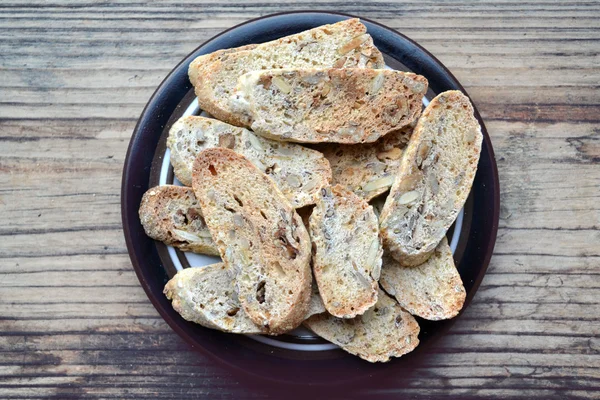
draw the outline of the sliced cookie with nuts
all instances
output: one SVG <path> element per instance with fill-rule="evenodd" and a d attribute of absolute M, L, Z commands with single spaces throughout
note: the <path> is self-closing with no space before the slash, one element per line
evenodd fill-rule
<path fill-rule="evenodd" d="M 451 250 L 446 238 L 444 237 L 431 256 L 425 263 L 414 267 L 403 267 L 391 257 L 384 255 L 384 262 L 381 273 L 380 284 L 385 291 L 396 298 L 400 305 L 412 314 L 430 320 L 436 320 L 449 319 L 455 317 L 464 305 L 466 294 L 461 278 L 455 266 Z"/>
<path fill-rule="evenodd" d="M 412 73 L 382 69 L 290 69 L 255 71 L 247 73 L 239 78 L 235 96 L 240 99 L 241 111 L 247 113 L 252 121 L 250 128 L 261 136 L 277 140 L 306 143 L 341 143 L 346 144 L 371 143 L 383 136 L 411 124 L 421 113 L 423 96 L 427 90 L 428 82 L 424 77 Z"/>
<path fill-rule="evenodd" d="M 254 323 L 242 308 L 238 296 L 235 280 L 236 272 L 233 267 L 223 263 L 218 263 L 196 268 L 187 268 L 180 271 L 167 283 L 164 289 L 164 293 L 168 299 L 172 301 L 173 308 L 186 320 L 197 323 L 206 327 L 232 333 L 249 334 L 255 334 L 266 333 L 266 329 Z"/>
<path fill-rule="evenodd" d="M 224 263 L 218 263 L 201 267 L 184 269 L 178 272 L 165 286 L 164 293 L 168 299 L 172 301 L 173 308 L 186 320 L 197 323 L 208 328 L 220 330 L 225 332 L 241 334 L 263 334 L 268 333 L 264 328 L 254 323 L 248 316 L 241 306 L 238 295 L 236 283 L 236 272 L 234 268 Z M 303 319 L 325 312 L 323 304 L 317 290 L 313 288 L 309 309 Z"/>
<path fill-rule="evenodd" d="M 203 254 L 218 255 L 219 253 L 204 220 L 201 208 L 191 188 L 169 185 L 153 187 L 143 195 L 139 210 L 139 217 L 146 234 L 153 239 L 160 241 L 185 251 Z"/>
<path fill-rule="evenodd" d="M 201 151 L 193 166 L 193 189 L 202 208 L 205 220 L 224 261 L 235 270 L 240 303 L 253 322 L 263 327 L 271 334 L 278 334 L 293 329 L 301 323 L 308 309 L 311 292 L 310 249 L 310 239 L 300 217 L 272 179 L 259 170 L 245 157 L 227 148 L 214 148 Z"/>
<path fill-rule="evenodd" d="M 374 45 L 371 37 L 367 34 L 365 26 L 357 19 L 349 19 L 333 24 L 320 26 L 300 33 L 257 45 L 250 49 L 231 52 L 213 57 L 202 56 L 194 60 L 190 65 L 188 72 L 201 108 L 220 120 L 239 126 L 247 126 L 249 122 L 246 115 L 236 112 L 231 99 L 238 77 L 249 71 L 289 67 L 306 68 L 320 67 L 325 68 L 383 68 L 384 64 L 382 54 Z"/>
<path fill-rule="evenodd" d="M 432 100 L 419 119 L 409 143 L 404 153 L 397 176 L 380 216 L 380 229 L 385 249 L 403 266 L 413 266 L 421 264 L 427 260 L 442 239 L 462 208 L 469 194 L 476 172 L 481 149 L 482 135 L 480 126 L 474 115 L 473 108 L 468 98 L 459 91 L 449 91 L 440 94 Z"/>
<path fill-rule="evenodd" d="M 371 206 L 363 199 L 340 186 L 322 190 L 309 221 L 310 231 L 313 248 L 313 272 L 325 307 L 330 314 L 342 318 L 352 318 L 363 313 L 377 302 L 378 281 L 381 269 L 383 251 L 378 232 L 378 221 Z"/>
<path fill-rule="evenodd" d="M 191 185 L 193 163 L 198 153 L 207 148 L 224 147 L 243 155 L 259 169 L 271 177 L 295 208 L 313 204 L 320 189 L 328 185 L 331 178 L 331 170 L 328 162 L 320 152 L 295 144 L 279 142 L 259 137 L 246 129 L 238 127 L 213 119 L 196 116 L 187 116 L 177 120 L 170 130 L 167 145 L 171 151 L 171 162 L 173 166 L 175 175 L 184 185 Z"/>
<path fill-rule="evenodd" d="M 399 357 L 412 351 L 419 343 L 418 337 L 420 330 L 419 325 L 412 315 L 407 312 L 394 300 L 380 290 L 377 303 L 362 315 L 351 319 L 342 319 L 326 314 L 315 315 L 304 322 L 305 326 L 321 337 L 339 346 L 346 351 L 370 362 L 387 362 L 393 357 Z"/>
<path fill-rule="evenodd" d="M 330 144 L 321 144 L 313 147 L 319 151 L 328 159 L 332 172 L 332 185 L 338 184 L 342 185 L 368 201 L 388 191 L 392 185 L 399 167 L 403 152 L 411 136 L 413 126 L 407 126 L 398 131 L 387 134 L 374 143 L 350 145 Z"/>

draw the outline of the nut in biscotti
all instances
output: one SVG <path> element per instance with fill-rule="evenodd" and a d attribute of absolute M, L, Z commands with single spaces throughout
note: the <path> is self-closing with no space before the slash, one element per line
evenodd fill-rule
<path fill-rule="evenodd" d="M 212 148 L 201 152 L 194 163 L 193 174 L 193 189 L 201 205 L 206 223 L 225 263 L 236 271 L 236 286 L 242 306 L 251 319 L 271 334 L 283 333 L 296 327 L 301 323 L 308 309 L 311 291 L 310 250 L 310 239 L 301 219 L 292 206 L 270 178 L 258 169 L 245 157 L 227 148 Z"/>

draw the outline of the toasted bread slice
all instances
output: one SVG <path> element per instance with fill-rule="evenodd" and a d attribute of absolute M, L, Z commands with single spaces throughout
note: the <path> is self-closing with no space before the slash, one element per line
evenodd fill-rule
<path fill-rule="evenodd" d="M 378 281 L 381 269 L 383 251 L 378 232 L 378 221 L 371 206 L 363 199 L 340 186 L 323 189 L 310 218 L 310 232 L 313 245 L 313 272 L 325 307 L 330 314 L 342 318 L 352 318 L 363 313 L 377 302 Z"/>
<path fill-rule="evenodd" d="M 400 130 L 388 134 L 374 143 L 350 145 L 328 144 L 316 145 L 314 148 L 322 153 L 329 161 L 332 172 L 332 185 L 339 184 L 368 201 L 388 191 L 392 185 L 399 167 L 404 149 L 410 138 L 413 129 L 411 125 Z"/>
<path fill-rule="evenodd" d="M 266 330 L 253 322 L 242 308 L 238 297 L 237 288 L 235 283 L 236 275 L 234 268 L 223 263 L 219 263 L 195 268 L 187 268 L 177 273 L 165 286 L 164 292 L 168 299 L 172 301 L 173 308 L 186 320 L 197 323 L 208 328 L 217 329 L 225 332 L 243 334 L 266 334 Z M 313 288 L 309 307 L 304 319 L 325 312 L 325 309 L 315 284 Z"/>
<path fill-rule="evenodd" d="M 265 329 L 252 321 L 241 307 L 235 284 L 235 272 L 234 268 L 223 263 L 217 263 L 197 268 L 187 268 L 180 271 L 165 285 L 164 292 L 167 298 L 171 300 L 173 308 L 186 320 L 197 323 L 206 327 L 232 333 L 249 334 L 267 333 Z"/>
<path fill-rule="evenodd" d="M 247 115 L 236 113 L 232 108 L 231 98 L 238 78 L 246 72 L 257 70 L 289 67 L 308 68 L 352 67 L 361 68 L 383 68 L 384 64 L 382 55 L 374 45 L 371 37 L 366 32 L 366 27 L 357 19 L 349 19 L 335 24 L 325 25 L 306 31 L 261 44 L 249 50 L 242 50 L 219 55 L 208 62 L 206 58 L 198 58 L 191 63 L 188 73 L 195 90 L 201 108 L 220 120 L 239 126 L 250 126 Z"/>
<path fill-rule="evenodd" d="M 428 105 L 419 120 L 403 156 L 396 180 L 392 187 L 380 217 L 381 234 L 386 248 L 395 259 L 405 266 L 416 266 L 426 261 L 442 239 L 463 206 L 469 194 L 475 175 L 481 150 L 482 136 L 480 125 L 474 116 L 473 108 L 468 98 L 459 91 L 449 91 L 440 94 Z"/>
<path fill-rule="evenodd" d="M 430 320 L 450 319 L 457 315 L 462 308 L 465 301 L 466 293 L 460 276 L 455 266 L 451 250 L 446 238 L 444 237 L 430 258 L 423 264 L 413 267 L 403 267 L 391 257 L 385 256 L 381 274 L 380 283 L 385 291 L 396 298 L 400 305 L 412 314 Z"/>
<path fill-rule="evenodd" d="M 389 133 L 399 130 L 416 120 L 422 109 L 422 99 L 427 89 L 427 80 L 422 76 L 411 73 L 384 69 L 289 69 L 254 71 L 240 77 L 235 96 L 240 99 L 240 110 L 247 113 L 252 118 L 251 129 L 261 136 L 277 140 L 306 143 L 317 143 L 328 142 L 349 144 L 370 143 Z"/>
<path fill-rule="evenodd" d="M 277 187 L 273 180 L 256 168 L 248 159 L 227 148 L 212 148 L 201 152 L 194 163 L 193 174 L 193 189 L 202 208 L 206 223 L 224 261 L 238 271 L 237 283 L 241 304 L 252 320 L 273 335 L 293 329 L 301 323 L 308 309 L 311 291 L 310 250 L 310 239 L 301 219 L 286 198 Z"/>
<path fill-rule="evenodd" d="M 201 254 L 218 255 L 218 250 L 205 223 L 200 206 L 191 188 L 169 185 L 153 187 L 143 195 L 139 210 L 139 217 L 147 235 L 154 239 L 178 248 L 183 251 L 188 251 Z"/>
<path fill-rule="evenodd" d="M 167 145 L 171 151 L 171 162 L 174 168 L 175 175 L 184 185 L 191 185 L 192 179 L 192 167 L 197 154 L 204 149 L 218 147 L 225 147 L 245 156 L 259 169 L 271 177 L 295 208 L 313 204 L 320 189 L 328 185 L 331 178 L 331 170 L 328 162 L 320 152 L 296 144 L 284 143 L 258 137 L 248 130 L 213 119 L 195 116 L 188 116 L 179 119 L 170 129 Z"/>
<path fill-rule="evenodd" d="M 346 351 L 370 362 L 384 362 L 389 361 L 391 357 L 399 357 L 413 350 L 419 343 L 418 335 L 420 331 L 419 325 L 412 315 L 404 310 L 390 297 L 380 290 L 377 303 L 362 315 L 351 319 L 342 319 L 326 314 L 316 315 L 305 321 L 304 325 L 316 334 L 329 341 L 339 346 Z"/>

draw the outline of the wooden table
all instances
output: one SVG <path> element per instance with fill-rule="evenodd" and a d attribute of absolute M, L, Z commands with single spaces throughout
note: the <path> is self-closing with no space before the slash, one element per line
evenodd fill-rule
<path fill-rule="evenodd" d="M 500 173 L 502 210 L 497 244 L 490 268 L 471 306 L 450 331 L 417 364 L 373 388 L 367 383 L 352 393 L 371 398 L 416 398 L 446 395 L 487 398 L 600 398 L 600 107 L 600 4 L 595 2 L 514 1 L 444 2 L 313 2 L 284 7 L 281 1 L 244 2 L 191 1 L 86 1 L 6 0 L 0 6 L 0 399 L 40 397 L 67 398 L 263 398 L 272 393 L 261 387 L 251 387 L 187 346 L 161 319 L 138 284 L 126 251 L 120 220 L 120 185 L 123 160 L 132 130 L 147 100 L 167 73 L 200 43 L 227 28 L 256 16 L 292 9 L 317 9 L 343 11 L 379 21 L 413 38 L 439 58 L 465 86 L 485 120 L 495 148 Z"/>

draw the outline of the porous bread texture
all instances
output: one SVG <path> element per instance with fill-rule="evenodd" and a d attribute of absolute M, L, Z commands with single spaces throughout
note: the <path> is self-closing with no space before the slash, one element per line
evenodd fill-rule
<path fill-rule="evenodd" d="M 339 346 L 346 351 L 370 362 L 387 362 L 393 357 L 399 357 L 412 351 L 419 343 L 418 335 L 420 331 L 417 321 L 394 300 L 380 290 L 377 303 L 362 315 L 351 319 L 341 319 L 328 314 L 315 315 L 304 322 L 305 326 L 321 337 Z"/>
<path fill-rule="evenodd" d="M 384 68 L 383 56 L 374 45 L 371 37 L 366 32 L 366 27 L 357 19 L 349 19 L 334 24 L 326 25 L 258 45 L 250 50 L 242 50 L 220 55 L 216 60 L 206 63 L 206 58 L 193 60 L 188 72 L 201 108 L 220 120 L 239 126 L 249 126 L 248 116 L 234 109 L 232 98 L 237 80 L 242 75 L 250 71 L 291 67 L 304 68 L 327 67 Z"/>
<path fill-rule="evenodd" d="M 434 98 L 420 117 L 402 159 L 398 173 L 382 211 L 380 218 L 380 230 L 385 249 L 403 266 L 415 266 L 425 262 L 442 239 L 462 208 L 469 194 L 476 172 L 481 149 L 482 135 L 480 126 L 474 115 L 473 108 L 468 98 L 459 91 L 447 91 Z"/>
<path fill-rule="evenodd" d="M 254 135 L 251 131 L 222 122 L 214 119 L 196 116 L 185 116 L 175 122 L 170 130 L 167 145 L 171 151 L 170 161 L 173 166 L 175 175 L 184 185 L 191 185 L 193 164 L 198 153 L 207 148 L 222 147 L 231 149 L 247 158 L 260 170 L 270 176 L 295 208 L 313 204 L 320 189 L 328 185 L 331 179 L 331 170 L 328 162 L 320 152 L 295 144 L 278 142 Z"/>
<path fill-rule="evenodd" d="M 322 189 L 310 219 L 310 232 L 313 248 L 313 272 L 325 307 L 330 314 L 342 318 L 352 318 L 363 313 L 377 302 L 378 280 L 380 275 L 383 251 L 378 231 L 378 221 L 371 207 L 366 201 L 340 186 Z"/>
<path fill-rule="evenodd" d="M 169 185 L 152 187 L 143 195 L 139 209 L 139 217 L 146 234 L 153 239 L 178 248 L 183 251 L 188 251 L 201 254 L 218 255 L 218 251 L 204 220 L 201 208 L 191 188 Z"/>
<path fill-rule="evenodd" d="M 399 167 L 403 152 L 412 134 L 413 126 L 409 126 L 388 134 L 373 143 L 349 145 L 334 144 L 328 143 L 313 146 L 326 157 L 330 164 L 332 172 L 332 185 L 339 184 L 368 201 L 388 191 L 393 183 Z"/>
<path fill-rule="evenodd" d="M 411 314 L 430 320 L 440 320 L 453 318 L 459 313 L 465 303 L 466 293 L 460 275 L 455 266 L 451 250 L 446 238 L 444 237 L 431 256 L 425 263 L 414 267 L 403 267 L 391 257 L 384 256 L 380 282 L 383 289 L 397 300 L 399 304 Z"/>
<path fill-rule="evenodd" d="M 204 149 L 198 156 L 193 166 L 193 189 L 201 205 L 206 223 L 225 263 L 234 268 L 240 301 L 244 309 L 255 323 L 263 327 L 272 335 L 293 329 L 301 323 L 308 309 L 311 291 L 310 250 L 310 239 L 307 231 L 295 210 L 278 188 L 273 180 L 259 170 L 245 157 L 227 148 Z"/>
<path fill-rule="evenodd" d="M 251 50 L 257 47 L 257 44 L 251 44 L 234 48 L 217 50 L 217 51 L 196 57 L 192 62 L 188 68 L 188 76 L 193 86 L 199 85 L 200 79 L 212 65 L 213 63 L 221 60 L 231 54 L 240 51 Z"/>
<path fill-rule="evenodd" d="M 180 271 L 165 285 L 164 293 L 168 299 L 172 301 L 173 308 L 186 320 L 197 323 L 208 328 L 217 329 L 225 332 L 243 334 L 255 334 L 266 333 L 266 330 L 252 321 L 241 307 L 235 288 L 235 272 L 234 268 L 223 263 L 218 263 L 195 268 L 187 268 Z"/>
<path fill-rule="evenodd" d="M 239 78 L 236 93 L 240 111 L 247 113 L 252 121 L 250 128 L 259 135 L 276 140 L 305 143 L 317 143 L 328 142 L 349 144 L 370 143 L 389 133 L 399 130 L 415 121 L 422 109 L 422 99 L 429 85 L 425 77 L 411 73 L 384 69 L 367 69 L 347 68 L 343 69 L 294 69 L 260 70 L 247 73 Z"/>

